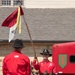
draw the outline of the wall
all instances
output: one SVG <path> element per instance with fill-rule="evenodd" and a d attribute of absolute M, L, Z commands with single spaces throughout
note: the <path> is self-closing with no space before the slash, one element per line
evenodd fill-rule
<path fill-rule="evenodd" d="M 0 43 L 0 56 L 4 56 L 12 52 L 13 50 L 13 46 L 12 48 L 13 44 L 14 43 Z M 50 43 L 35 43 L 34 45 L 36 52 L 38 55 L 39 57 L 40 55 L 41 57 L 40 52 L 42 52 L 43 49 L 46 48 L 50 50 L 51 52 L 51 48 L 52 44 Z M 23 53 L 31 57 L 35 56 L 34 55 L 34 51 L 32 45 L 29 43 L 24 43 L 24 48 L 22 49 L 22 53 Z"/>
<path fill-rule="evenodd" d="M 25 7 L 26 5 L 26 8 L 75 8 L 75 0 L 26 0 L 25 5 L 26 3 Z"/>
<path fill-rule="evenodd" d="M 75 8 L 75 0 L 24 0 L 24 7 L 29 8 Z M 13 6 L 13 0 L 12 0 L 11 4 L 12 2 L 11 6 Z M 0 6 L 1 4 L 1 0 L 0 1 Z M 9 7 L 9 6 L 8 5 L 8 7 Z"/>

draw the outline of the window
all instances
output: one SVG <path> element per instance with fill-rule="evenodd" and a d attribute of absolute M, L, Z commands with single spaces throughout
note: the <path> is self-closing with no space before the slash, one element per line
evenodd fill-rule
<path fill-rule="evenodd" d="M 70 61 L 71 63 L 75 63 L 75 55 L 71 55 L 70 57 Z"/>
<path fill-rule="evenodd" d="M 6 7 L 11 6 L 18 6 L 19 5 L 24 6 L 24 1 L 26 0 L 1 0 L 1 5 L 4 7 L 8 6 Z"/>
<path fill-rule="evenodd" d="M 13 5 L 16 5 L 14 6 L 19 5 L 24 5 L 24 0 L 14 0 Z"/>
<path fill-rule="evenodd" d="M 2 0 L 2 5 L 11 5 L 11 0 Z"/>

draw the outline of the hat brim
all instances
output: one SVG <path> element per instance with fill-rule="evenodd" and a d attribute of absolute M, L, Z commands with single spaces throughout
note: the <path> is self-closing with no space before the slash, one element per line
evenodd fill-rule
<path fill-rule="evenodd" d="M 52 54 L 48 54 L 40 53 L 42 55 L 47 55 L 52 56 Z"/>
<path fill-rule="evenodd" d="M 23 48 L 25 46 L 12 46 L 15 48 Z"/>

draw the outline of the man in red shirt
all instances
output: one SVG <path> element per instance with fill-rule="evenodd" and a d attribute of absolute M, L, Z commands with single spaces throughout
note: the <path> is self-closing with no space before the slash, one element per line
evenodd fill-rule
<path fill-rule="evenodd" d="M 21 53 L 22 48 L 24 47 L 23 44 L 22 40 L 16 39 L 14 43 L 13 47 L 15 50 L 10 54 L 6 56 L 5 57 L 3 61 L 3 66 L 2 67 L 3 71 L 3 75 L 30 75 L 31 73 L 30 60 L 27 56 Z"/>
<path fill-rule="evenodd" d="M 39 70 L 40 75 L 49 75 L 53 73 L 51 72 L 55 72 L 55 67 L 54 63 L 50 62 L 48 59 L 49 56 L 52 56 L 51 52 L 50 54 L 49 51 L 46 49 L 44 49 L 42 53 L 39 53 L 43 56 L 43 60 L 40 62 L 38 62 L 35 58 L 32 63 L 32 64 L 36 70 Z"/>

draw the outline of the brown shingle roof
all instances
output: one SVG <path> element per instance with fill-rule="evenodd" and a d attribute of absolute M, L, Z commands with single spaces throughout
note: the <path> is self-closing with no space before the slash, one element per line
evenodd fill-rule
<path fill-rule="evenodd" d="M 75 9 L 27 9 L 23 8 L 25 15 L 27 24 L 28 24 L 33 41 L 34 40 L 50 40 L 48 41 L 53 40 L 75 40 Z M 0 8 L 0 26 L 1 24 L 6 17 L 16 9 L 17 8 L 9 7 L 11 8 L 3 7 L 5 8 Z M 23 21 L 22 24 L 22 33 L 20 36 L 18 33 L 16 34 L 14 39 L 16 38 L 20 38 L 24 40 L 30 40 L 26 27 Z M 5 27 L 0 27 L 0 40 L 7 40 L 8 38 L 9 33 L 9 29 Z"/>

